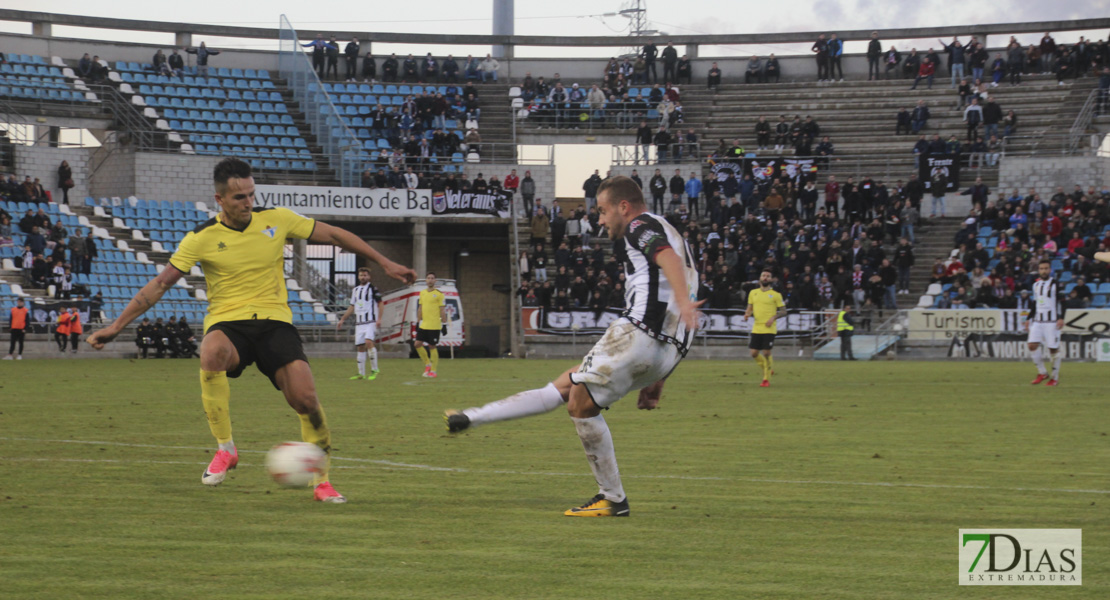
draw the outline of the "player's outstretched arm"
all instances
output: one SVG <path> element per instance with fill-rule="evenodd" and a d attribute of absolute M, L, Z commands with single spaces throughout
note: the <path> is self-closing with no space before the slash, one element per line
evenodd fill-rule
<path fill-rule="evenodd" d="M 115 338 L 125 327 L 152 307 L 159 301 L 166 291 L 172 288 L 184 274 L 172 265 L 167 265 L 160 274 L 146 284 L 131 300 L 120 315 L 110 325 L 91 334 L 86 341 L 97 350 L 101 349 Z"/>
<path fill-rule="evenodd" d="M 695 302 L 690 299 L 690 292 L 685 279 L 683 266 L 681 260 L 675 251 L 670 248 L 665 248 L 655 254 L 655 262 L 659 266 L 675 294 L 676 302 L 680 310 L 680 317 L 688 330 L 692 331 L 697 328 L 697 310 L 706 300 Z"/>
<path fill-rule="evenodd" d="M 417 274 L 410 268 L 397 264 L 384 256 L 356 235 L 344 229 L 317 221 L 313 232 L 309 239 L 315 242 L 328 243 L 364 257 L 375 262 L 383 268 L 388 275 L 407 284 L 414 283 Z"/>

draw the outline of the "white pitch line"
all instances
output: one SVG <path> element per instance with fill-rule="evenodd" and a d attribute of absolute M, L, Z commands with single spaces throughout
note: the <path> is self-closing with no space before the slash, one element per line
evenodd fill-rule
<path fill-rule="evenodd" d="M 718 481 L 798 485 L 818 485 L 897 488 L 945 489 L 1087 494 L 1110 495 L 1110 490 L 1057 488 L 1019 487 L 998 487 L 974 485 L 907 483 L 891 482 L 863 482 L 820 480 L 799 480 L 710 476 L 654 475 L 633 475 L 625 474 L 624 478 L 690 481 Z M 383 467 L 436 472 L 450 472 L 464 474 L 484 474 L 553 477 L 583 477 L 582 473 L 455 468 L 381 460 L 334 456 L 333 460 L 355 462 Z M 39 443 L 77 444 L 162 449 L 210 450 L 206 447 L 174 446 L 81 440 L 66 440 L 8 437 L 0 437 L 0 441 L 25 441 Z M 28 459 L 0 457 L 0 460 L 31 460 L 67 462 L 134 462 L 154 464 L 208 464 L 188 462 L 132 461 L 108 459 Z M 240 453 L 262 454 L 267 451 L 253 450 L 239 450 Z M 337 466 L 336 468 L 357 468 Z"/>

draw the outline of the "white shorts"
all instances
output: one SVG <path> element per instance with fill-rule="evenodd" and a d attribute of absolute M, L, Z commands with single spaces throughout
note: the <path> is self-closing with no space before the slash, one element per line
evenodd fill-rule
<path fill-rule="evenodd" d="M 573 384 L 584 384 L 595 404 L 602 408 L 607 408 L 630 392 L 649 386 L 667 377 L 681 361 L 682 355 L 674 344 L 658 341 L 623 318 L 613 322 L 601 338 L 585 357 L 579 369 L 569 376 Z"/>
<path fill-rule="evenodd" d="M 376 335 L 376 323 L 357 324 L 355 332 L 355 345 L 361 345 L 366 342 L 374 343 Z"/>
<path fill-rule="evenodd" d="M 1058 349 L 1060 341 L 1060 332 L 1057 328 L 1055 322 L 1030 322 L 1028 337 L 1028 343 L 1039 343 L 1050 349 Z"/>

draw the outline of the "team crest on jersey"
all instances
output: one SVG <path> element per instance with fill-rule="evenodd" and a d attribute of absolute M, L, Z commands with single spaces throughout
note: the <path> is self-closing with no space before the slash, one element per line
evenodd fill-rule
<path fill-rule="evenodd" d="M 222 241 L 220 241 L 217 246 L 218 250 L 218 252 L 222 252 L 226 250 L 227 248 L 226 244 Z"/>
<path fill-rule="evenodd" d="M 267 226 L 262 232 L 272 239 L 276 236 L 276 229 L 272 226 Z"/>

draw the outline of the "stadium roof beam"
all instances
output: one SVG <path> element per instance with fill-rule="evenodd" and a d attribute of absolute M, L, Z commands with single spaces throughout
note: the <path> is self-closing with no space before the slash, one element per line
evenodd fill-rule
<path fill-rule="evenodd" d="M 180 39 L 204 35 L 253 39 L 278 39 L 280 29 L 109 18 L 5 9 L 0 9 L 0 20 L 31 23 L 36 35 L 49 36 L 52 25 L 173 33 Z M 327 31 L 341 39 L 368 39 L 374 42 L 420 44 L 442 44 L 447 37 L 453 44 L 466 45 L 539 46 L 619 47 L 629 45 L 630 36 L 565 36 L 463 35 L 352 31 Z M 913 39 L 975 35 L 996 35 L 1110 29 L 1110 18 L 1087 19 L 932 27 L 884 29 L 878 31 L 882 40 Z M 869 40 L 872 29 L 860 30 L 834 30 L 803 32 L 723 34 L 715 35 L 667 35 L 667 39 L 678 45 L 756 45 L 812 42 L 819 34 L 834 31 L 845 41 Z M 314 28 L 304 28 L 305 32 L 316 32 Z"/>

